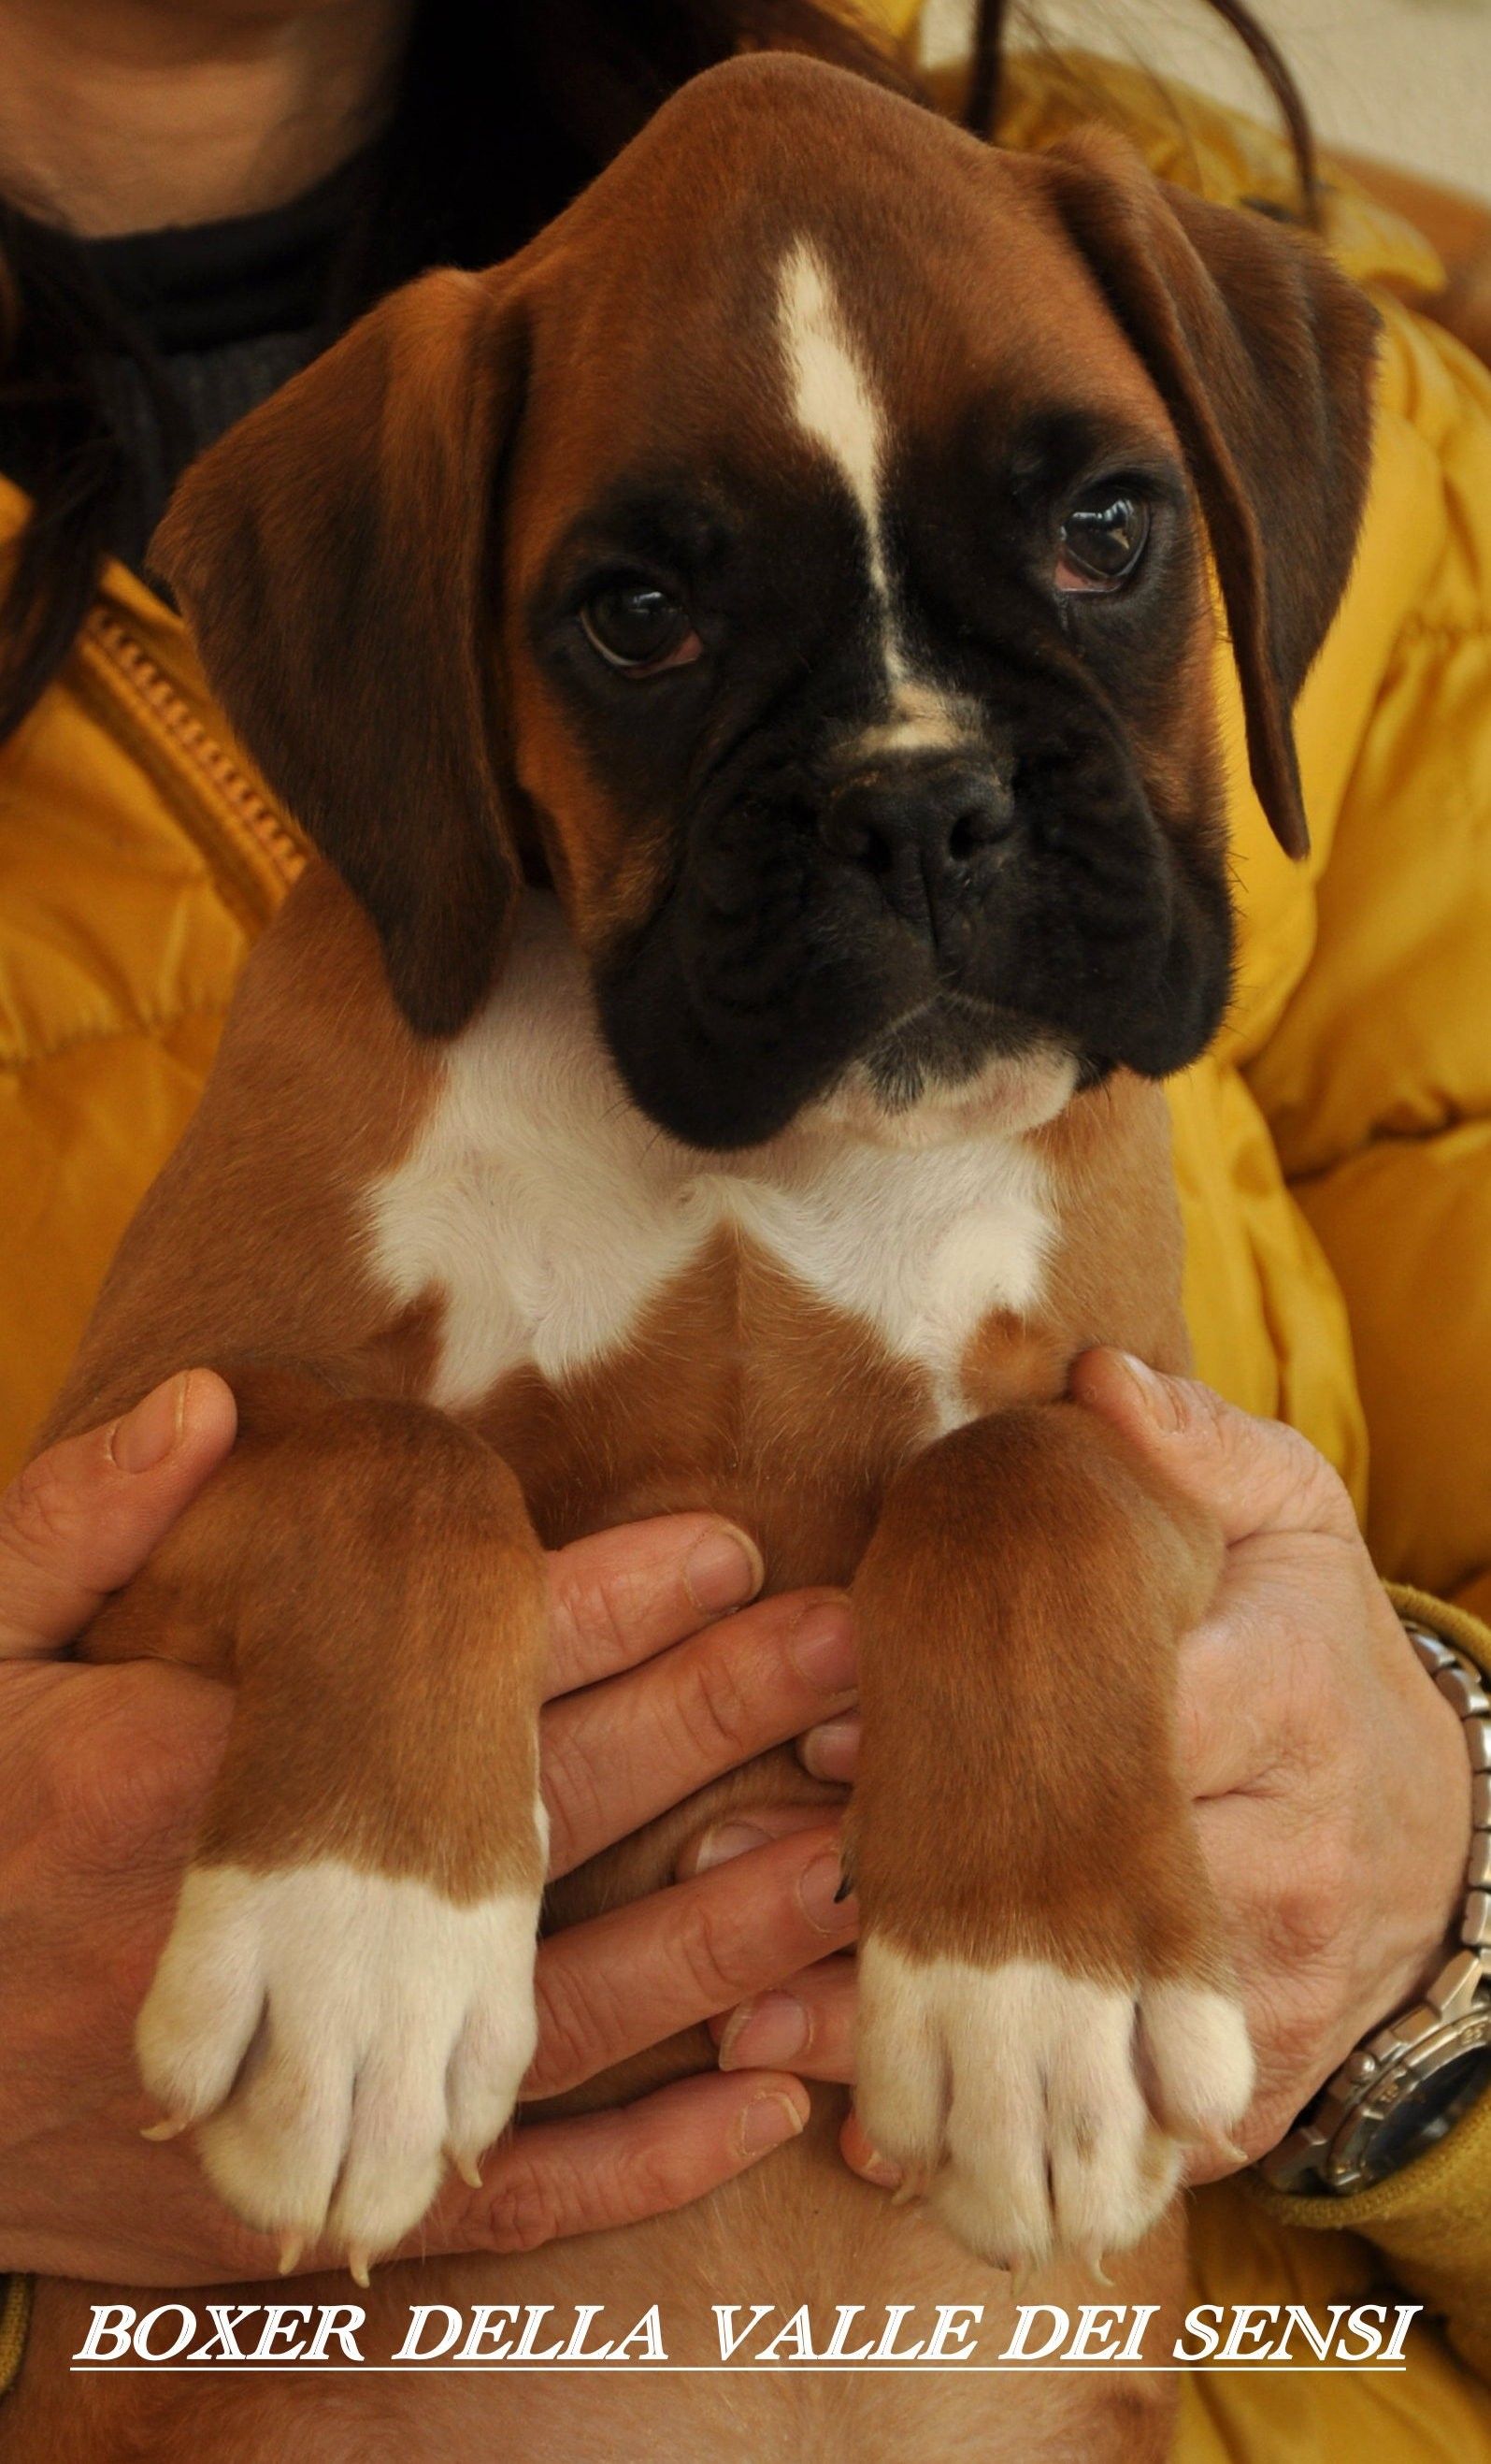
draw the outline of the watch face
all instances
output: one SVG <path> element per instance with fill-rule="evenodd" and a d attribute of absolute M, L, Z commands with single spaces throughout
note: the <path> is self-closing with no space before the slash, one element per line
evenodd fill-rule
<path fill-rule="evenodd" d="M 1370 2126 L 1353 2151 L 1353 2167 L 1366 2181 L 1383 2178 L 1439 2140 L 1477 2099 L 1491 2079 L 1491 2046 L 1474 2043 L 1437 2067 L 1429 2077 L 1405 2081 L 1391 2109 Z"/>

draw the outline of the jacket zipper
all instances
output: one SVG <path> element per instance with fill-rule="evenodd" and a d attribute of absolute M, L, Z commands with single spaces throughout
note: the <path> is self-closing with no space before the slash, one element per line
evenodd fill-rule
<path fill-rule="evenodd" d="M 164 737 L 176 758 L 174 767 L 189 786 L 197 818 L 207 828 L 196 832 L 209 859 L 222 858 L 239 883 L 249 874 L 256 921 L 266 922 L 302 869 L 309 849 L 304 839 L 205 728 L 164 671 L 109 608 L 96 605 L 84 624 L 82 648 L 95 655 L 88 663 L 100 671 L 148 743 L 158 746 Z"/>

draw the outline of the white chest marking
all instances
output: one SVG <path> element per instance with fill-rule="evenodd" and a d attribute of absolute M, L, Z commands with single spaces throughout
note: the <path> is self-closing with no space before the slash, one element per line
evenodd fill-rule
<path fill-rule="evenodd" d="M 971 733 L 973 716 L 956 699 L 911 671 L 888 553 L 883 492 L 888 425 L 868 368 L 856 345 L 824 263 L 809 243 L 800 239 L 783 258 L 778 276 L 778 334 L 788 376 L 792 410 L 800 429 L 835 463 L 863 519 L 870 583 L 879 612 L 882 658 L 888 693 L 888 716 L 866 735 L 865 750 L 873 756 L 954 743 Z"/>
<path fill-rule="evenodd" d="M 1029 1309 L 1038 1299 L 1053 1230 L 1044 1168 L 1024 1138 L 983 1134 L 908 1152 L 855 1142 L 842 1133 L 789 1134 L 749 1154 L 713 1158 L 669 1140 L 631 1105 L 601 1039 L 582 969 L 550 898 L 532 895 L 499 988 L 486 1010 L 450 1047 L 443 1090 L 408 1156 L 368 1191 L 366 1221 L 371 1270 L 404 1303 L 436 1291 L 446 1302 L 433 1400 L 452 1409 L 478 1403 L 504 1374 L 528 1362 L 554 1379 L 581 1370 L 624 1342 L 647 1306 L 722 1227 L 738 1227 L 815 1296 L 869 1323 L 895 1356 L 919 1361 L 931 1374 L 943 1425 L 965 1417 L 956 1376 L 964 1346 L 992 1308 Z"/>

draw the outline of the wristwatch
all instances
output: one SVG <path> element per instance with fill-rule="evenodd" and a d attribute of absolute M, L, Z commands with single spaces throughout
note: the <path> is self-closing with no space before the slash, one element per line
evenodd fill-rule
<path fill-rule="evenodd" d="M 1424 1668 L 1461 1717 L 1473 1772 L 1473 1831 L 1465 1908 L 1459 1930 L 1460 1947 L 1430 1987 L 1426 1998 L 1377 2031 L 1350 2055 L 1281 2145 L 1260 2163 L 1260 2171 L 1272 2188 L 1297 2194 L 1350 2194 L 1380 2181 L 1439 2142 L 1491 2082 L 1491 1697 L 1478 1668 L 1423 1626 L 1404 1617 L 1405 1630 Z"/>

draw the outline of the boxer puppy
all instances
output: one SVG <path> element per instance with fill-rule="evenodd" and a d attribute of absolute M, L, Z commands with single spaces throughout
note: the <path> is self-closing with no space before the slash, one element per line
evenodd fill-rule
<path fill-rule="evenodd" d="M 1215 1585 L 1218 1535 L 1063 1394 L 1072 1355 L 1100 1339 L 1180 1368 L 1179 1245 L 1158 1083 L 1204 1050 L 1228 1001 L 1231 933 L 1213 693 L 1209 547 L 1242 688 L 1254 783 L 1284 848 L 1305 849 L 1289 712 L 1348 579 L 1369 457 L 1372 311 L 1315 246 L 1162 186 L 1100 132 L 1016 158 L 850 77 L 798 59 L 753 57 L 685 90 L 553 228 L 491 274 L 434 273 L 391 298 L 192 468 L 156 546 L 232 726 L 320 854 L 250 963 L 201 1111 L 122 1245 L 49 1434 L 93 1423 L 185 1363 L 214 1362 L 239 1397 L 234 1457 L 84 1644 L 97 1657 L 164 1654 L 230 1675 L 238 1702 L 213 1804 L 139 2030 L 144 2081 L 247 2223 L 367 2264 L 420 2221 L 449 2158 L 470 2172 L 507 2121 L 534 2047 L 531 1971 L 546 1850 L 535 1748 L 547 1547 L 628 1516 L 707 1505 L 759 1536 L 772 1587 L 854 1581 L 865 1742 L 848 1838 L 862 1912 L 859 2111 L 870 2138 L 924 2187 L 933 2221 L 876 2211 L 888 2264 L 940 2227 L 992 2268 L 1101 2257 L 1142 2241 L 1172 2203 L 1186 2142 L 1226 2137 L 1248 2103 L 1252 2057 L 1172 1750 L 1174 1648 Z M 732 2189 L 730 2234 L 752 2281 L 796 2281 L 869 2199 L 814 2135 L 815 2200 L 783 2200 L 784 2161 Z M 572 1890 L 559 1914 L 659 1881 L 713 1795 Z M 1075 2430 L 1096 2453 L 1159 2453 L 1164 2405 L 1098 2436 L 1080 2387 Z M 999 2387 L 1012 2453 L 1066 2453 Z M 708 2433 L 725 2454 L 768 2452 L 735 2399 Z M 942 2401 L 992 2453 L 988 2390 Z M 691 2224 L 661 2219 L 648 2245 L 665 2282 Z M 731 1783 L 736 1805 L 780 1795 L 776 1760 Z"/>

